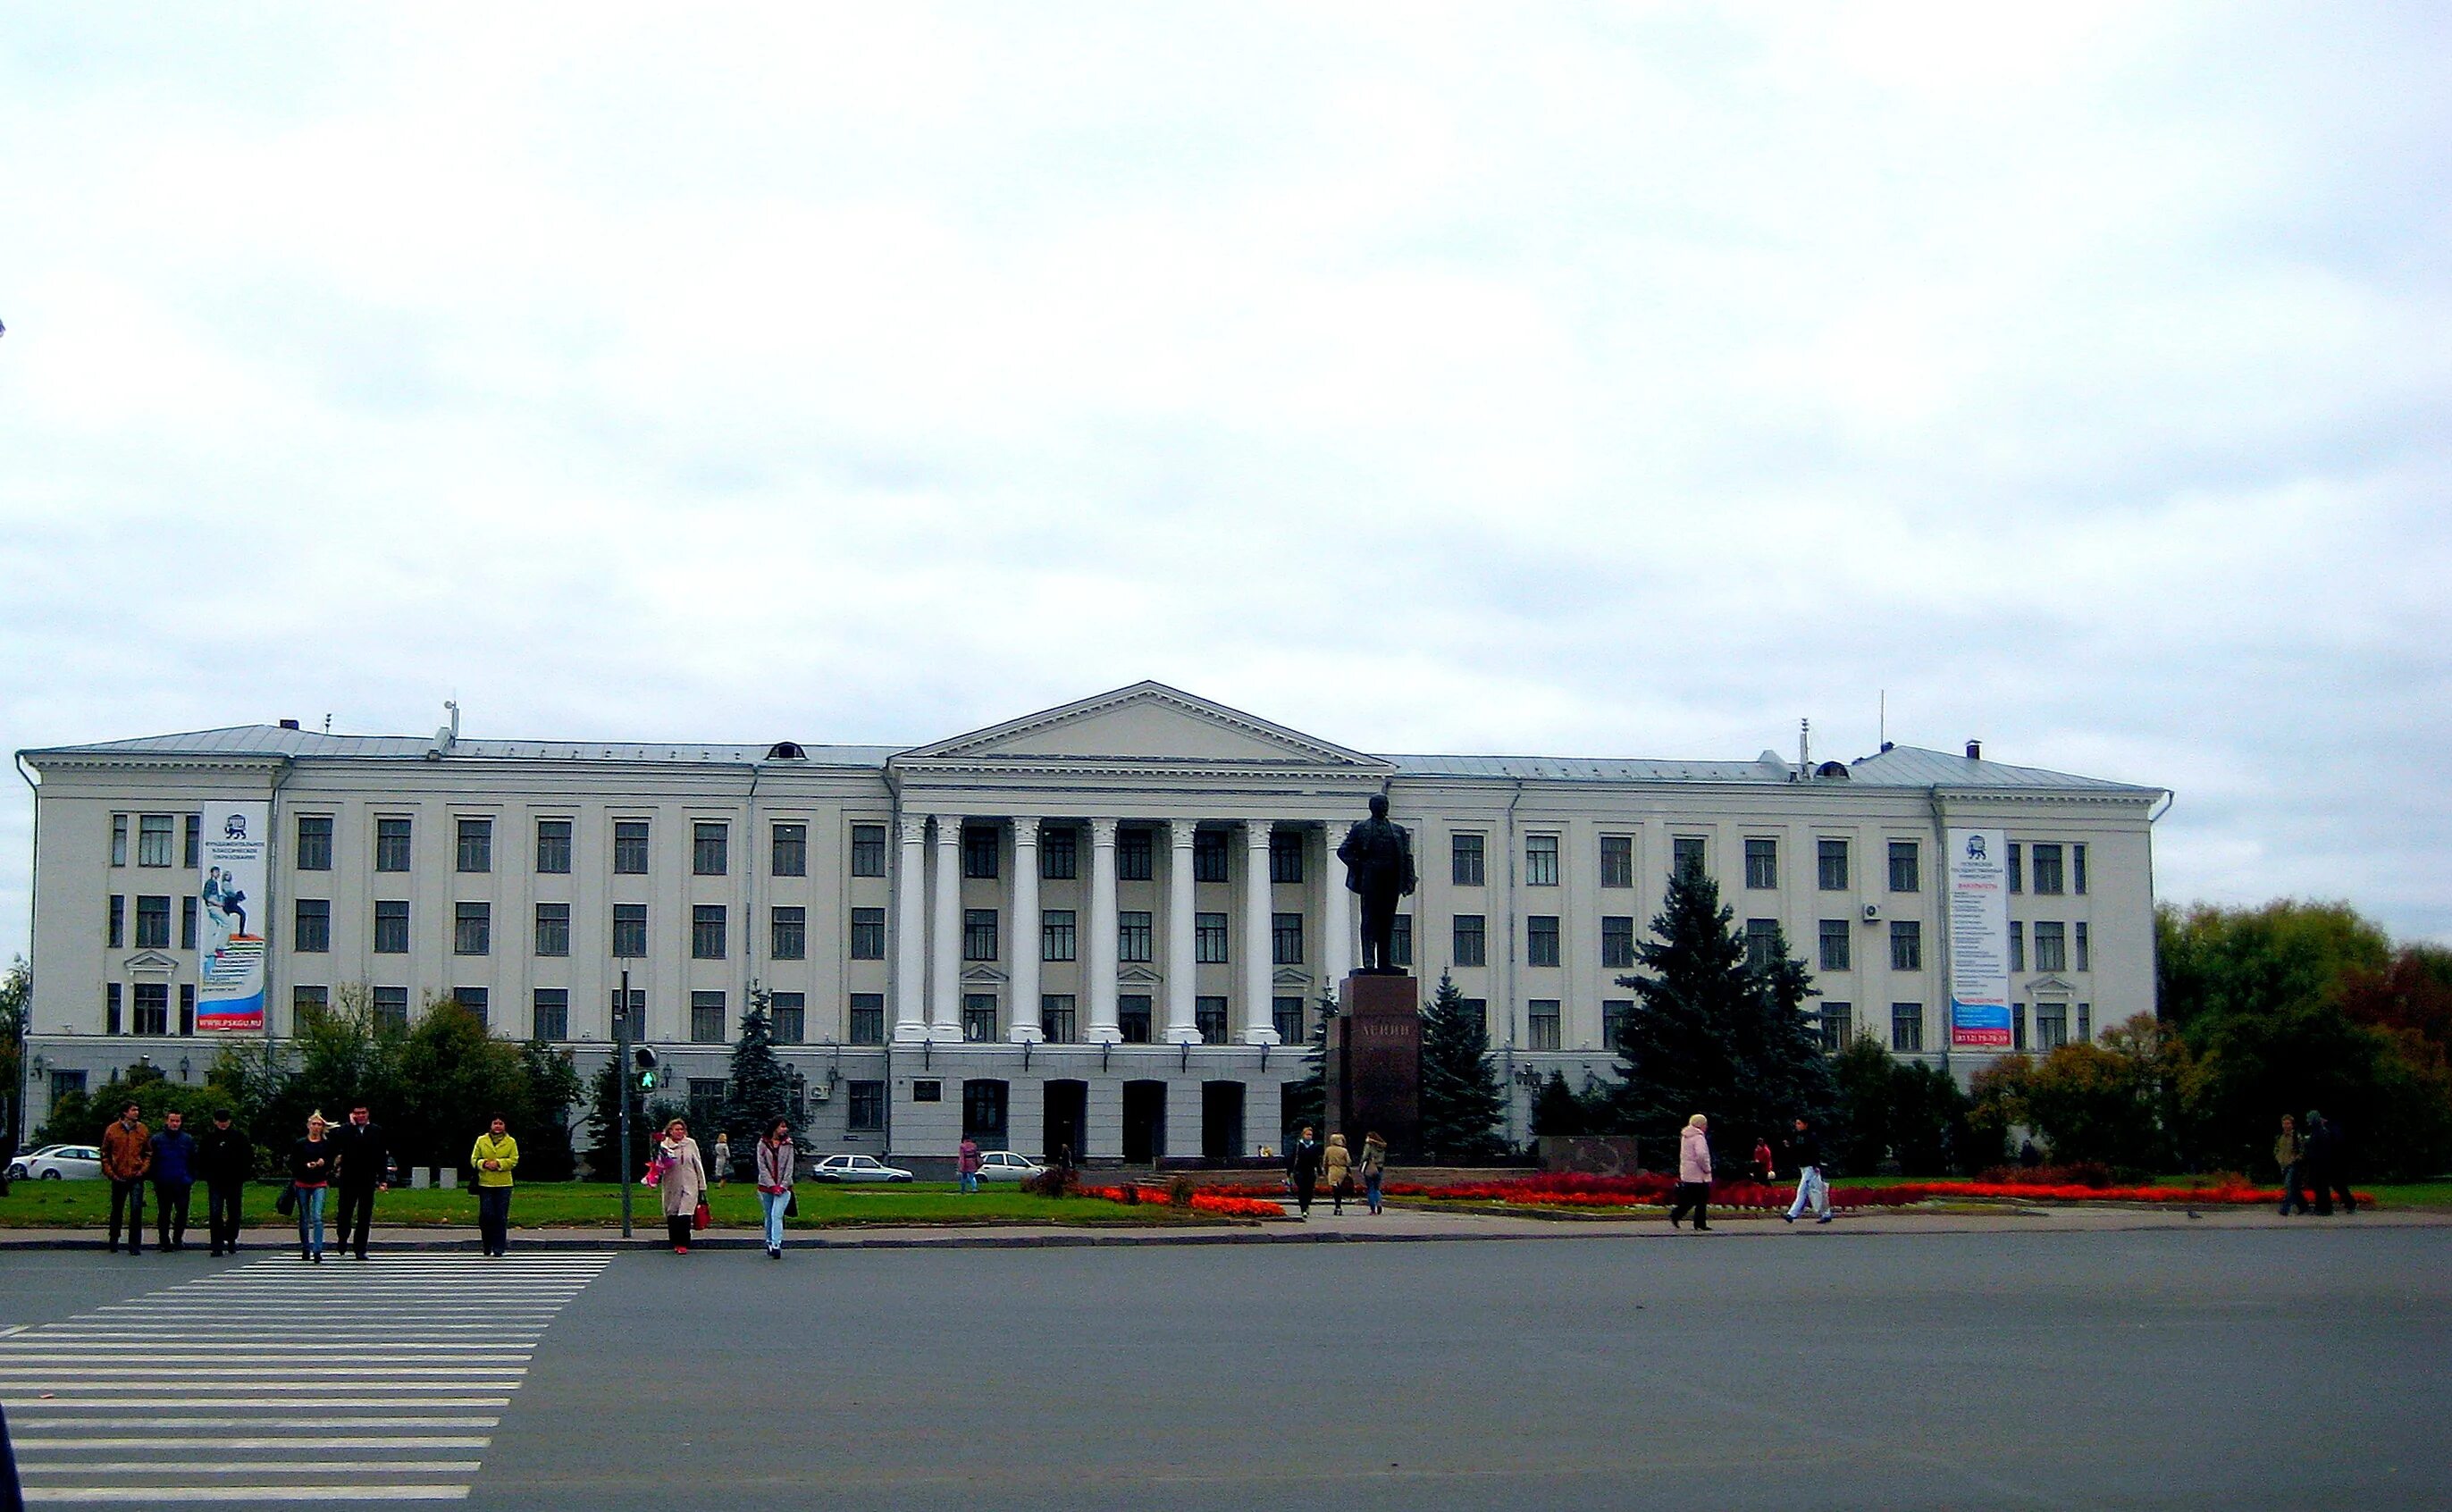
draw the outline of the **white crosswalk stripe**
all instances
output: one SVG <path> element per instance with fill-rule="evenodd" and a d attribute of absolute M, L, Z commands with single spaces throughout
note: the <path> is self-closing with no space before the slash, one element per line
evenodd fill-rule
<path fill-rule="evenodd" d="M 538 1343 L 557 1313 L 610 1263 L 609 1253 L 555 1254 L 528 1257 L 422 1256 L 314 1267 L 270 1257 L 49 1323 L 0 1334 L 0 1403 L 10 1412 L 27 1503 L 282 1504 L 464 1500 Z"/>

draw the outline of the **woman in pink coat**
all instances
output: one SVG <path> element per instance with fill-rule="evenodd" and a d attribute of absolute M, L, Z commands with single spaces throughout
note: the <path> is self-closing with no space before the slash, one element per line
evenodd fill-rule
<path fill-rule="evenodd" d="M 1695 1231 L 1708 1231 L 1707 1205 L 1712 1172 L 1711 1157 L 1707 1135 L 1708 1120 L 1698 1112 L 1691 1117 L 1680 1136 L 1679 1180 L 1669 1217 L 1673 1227 L 1678 1226 L 1687 1210 L 1693 1212 Z"/>

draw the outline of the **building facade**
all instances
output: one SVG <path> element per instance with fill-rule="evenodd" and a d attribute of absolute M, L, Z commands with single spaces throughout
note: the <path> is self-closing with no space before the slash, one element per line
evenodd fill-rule
<path fill-rule="evenodd" d="M 612 1051 L 612 1007 L 623 981 L 678 1100 L 720 1101 L 732 1038 L 752 993 L 769 994 L 781 1054 L 803 1083 L 813 1143 L 931 1164 L 960 1141 L 1093 1160 L 1225 1159 L 1282 1147 L 1282 1110 L 1323 1002 L 1356 961 L 1355 914 L 1333 851 L 1374 792 L 1412 831 L 1422 883 L 1399 919 L 1398 950 L 1429 990 L 1445 972 L 1484 1013 L 1515 1099 L 1509 1134 L 1521 1139 L 1532 1089 L 1555 1070 L 1576 1084 L 1612 1076 L 1629 971 L 1673 865 L 1705 867 L 1753 941 L 1778 931 L 1813 972 L 1826 1044 L 1862 1034 L 1964 1073 L 1994 1051 L 1950 1050 L 1941 848 L 1951 826 L 1983 826 L 2007 837 L 2016 1046 L 2088 1038 L 2154 1002 L 2150 817 L 2163 790 L 1901 746 L 1851 764 L 1365 755 L 1157 684 L 1143 684 L 920 747 L 664 746 L 330 736 L 282 724 L 21 752 L 36 782 L 35 984 L 28 1044 L 30 1125 L 57 1093 L 141 1061 L 198 1080 L 224 1036 L 197 1032 L 199 844 L 217 805 L 267 805 L 272 844 L 254 931 L 265 939 L 266 1035 L 286 1037 L 301 1013 L 347 995 L 403 1022 L 434 998 L 458 997 L 504 1035 L 566 1044 L 590 1072 Z"/>

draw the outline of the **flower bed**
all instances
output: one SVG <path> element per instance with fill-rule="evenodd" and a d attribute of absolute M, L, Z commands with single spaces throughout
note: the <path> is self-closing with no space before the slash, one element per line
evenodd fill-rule
<path fill-rule="evenodd" d="M 2281 1190 L 2252 1185 L 2233 1174 L 2201 1185 L 2144 1184 L 2116 1185 L 2044 1181 L 1898 1182 L 1882 1185 L 1832 1188 L 1829 1194 L 1834 1208 L 1895 1207 L 1934 1199 L 2059 1203 L 2106 1202 L 2233 1206 L 2281 1203 Z M 1430 1201 L 1561 1208 L 1598 1209 L 1666 1205 L 1676 1184 L 1671 1177 L 1657 1174 L 1613 1177 L 1561 1173 L 1432 1185 L 1393 1182 L 1383 1188 L 1388 1196 Z M 1710 1199 L 1713 1207 L 1787 1210 L 1795 1196 L 1792 1184 L 1764 1184 L 1743 1180 L 1715 1184 Z M 1245 1184 L 1204 1191 L 1241 1199 L 1280 1198 L 1284 1188 L 1271 1184 Z M 2361 1203 L 2373 1202 L 2366 1193 L 2358 1193 Z"/>
<path fill-rule="evenodd" d="M 1214 1188 L 1192 1191 L 1187 1205 L 1190 1211 L 1220 1217 L 1277 1220 L 1286 1217 L 1282 1206 L 1276 1202 L 1256 1200 L 1230 1191 Z M 1168 1194 L 1162 1189 L 1147 1189 L 1137 1186 L 1085 1186 L 1076 1188 L 1076 1195 L 1129 1205 L 1145 1204 L 1168 1206 Z"/>

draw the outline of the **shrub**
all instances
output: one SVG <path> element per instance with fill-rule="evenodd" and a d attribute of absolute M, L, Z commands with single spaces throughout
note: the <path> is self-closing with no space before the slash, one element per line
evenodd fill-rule
<path fill-rule="evenodd" d="M 1059 1198 L 1074 1195 L 1078 1189 L 1078 1176 L 1071 1167 L 1064 1165 L 1051 1165 L 1027 1178 L 1020 1184 L 1022 1190 L 1036 1196 L 1051 1198 Z"/>
<path fill-rule="evenodd" d="M 2009 1185 L 2107 1187 L 2122 1184 L 2113 1169 L 2099 1162 L 2083 1161 L 2041 1165 L 2030 1168 L 2009 1165 L 1993 1166 L 1981 1171 L 1974 1179 L 1980 1183 Z"/>
<path fill-rule="evenodd" d="M 1192 1206 L 1196 1188 L 1196 1184 L 1189 1176 L 1178 1174 L 1170 1180 L 1166 1188 L 1168 1205 L 1186 1210 Z"/>

